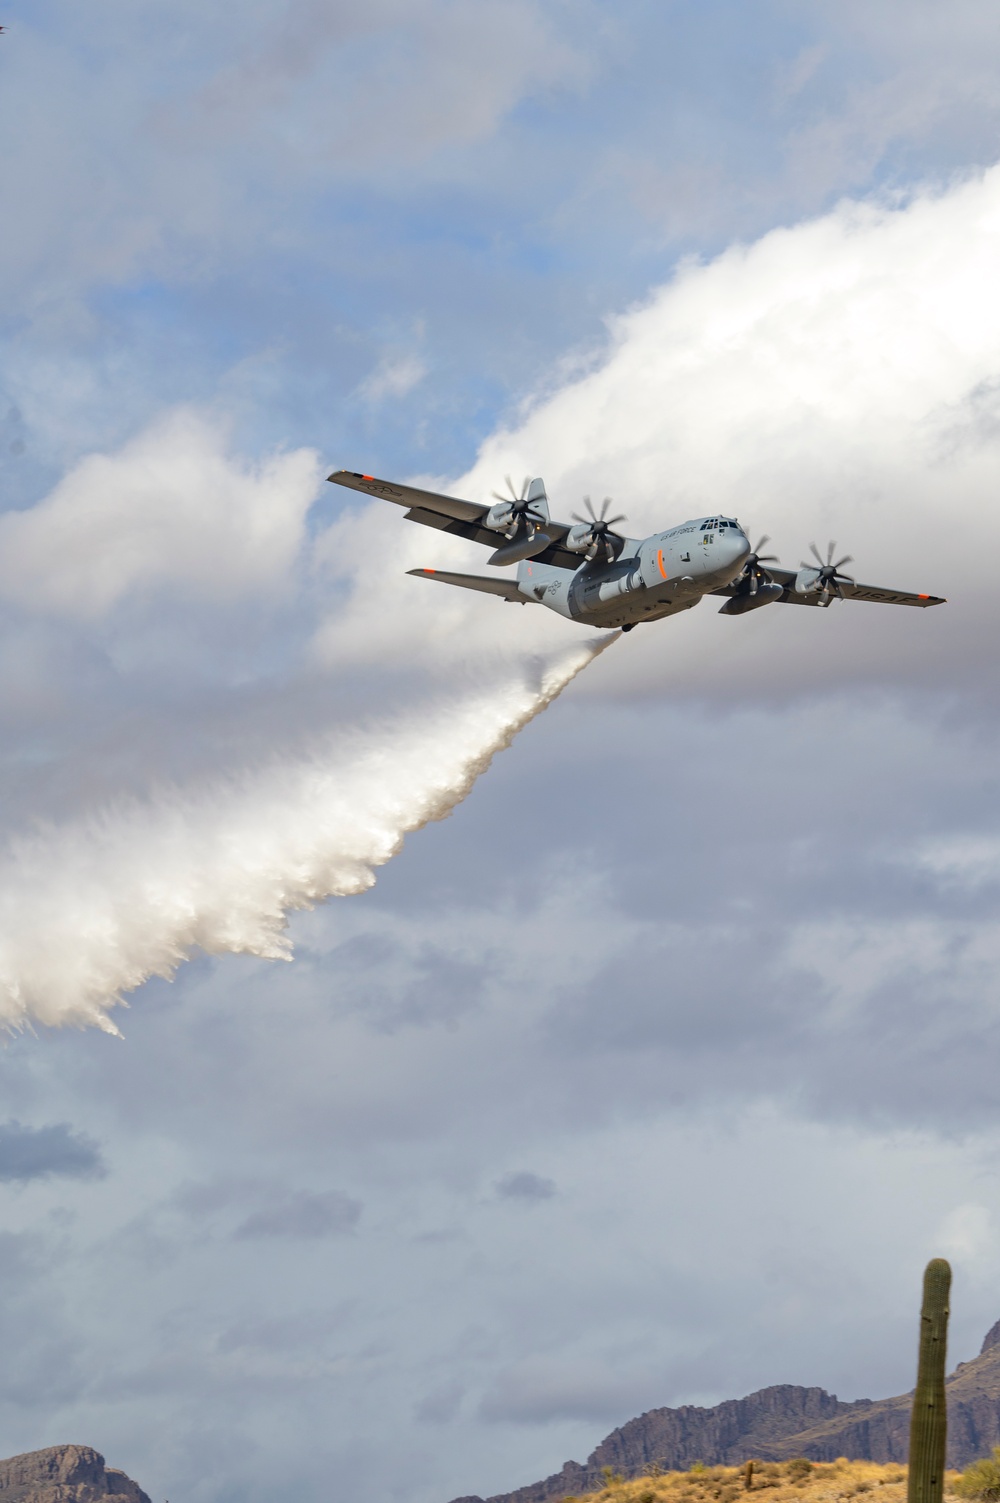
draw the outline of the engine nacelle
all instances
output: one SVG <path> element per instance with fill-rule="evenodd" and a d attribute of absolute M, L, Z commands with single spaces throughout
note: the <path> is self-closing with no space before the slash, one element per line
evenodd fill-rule
<path fill-rule="evenodd" d="M 530 520 L 533 526 L 544 525 L 549 519 L 549 511 L 544 482 L 540 476 L 530 481 L 522 500 L 515 504 L 521 508 L 526 502 L 532 513 Z M 482 525 L 492 530 L 513 535 L 518 519 L 514 501 L 500 500 L 492 506 L 482 519 Z"/>
<path fill-rule="evenodd" d="M 811 567 L 803 567 L 797 574 L 794 587 L 796 593 L 802 595 L 815 592 L 818 588 L 821 576 L 819 570 Z"/>
<path fill-rule="evenodd" d="M 508 532 L 514 524 L 515 519 L 512 502 L 499 502 L 491 507 L 482 519 L 482 523 L 486 528 L 499 532 Z"/>
<path fill-rule="evenodd" d="M 735 615 L 756 609 L 778 600 L 783 593 L 783 586 L 773 582 L 760 582 L 754 595 L 749 593 L 732 596 L 721 608 L 719 613 Z"/>
<path fill-rule="evenodd" d="M 562 546 L 576 553 L 586 553 L 593 543 L 593 535 L 590 524 L 584 523 L 579 523 L 570 528 L 562 542 Z"/>

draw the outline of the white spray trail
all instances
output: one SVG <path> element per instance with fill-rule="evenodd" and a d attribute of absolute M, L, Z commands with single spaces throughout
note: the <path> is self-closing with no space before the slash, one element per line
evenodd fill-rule
<path fill-rule="evenodd" d="M 532 684 L 516 682 L 466 701 L 425 725 L 401 727 L 347 751 L 269 767 L 203 787 L 197 794 L 172 793 L 149 802 L 128 801 L 81 820 L 15 840 L 0 858 L 0 1026 L 95 1025 L 117 1034 L 108 1012 L 151 975 L 168 978 L 195 949 L 290 959 L 285 915 L 333 896 L 356 894 L 374 885 L 374 869 L 396 855 L 406 834 L 446 815 L 462 800 L 491 761 L 615 637 L 609 636 L 559 658 Z"/>

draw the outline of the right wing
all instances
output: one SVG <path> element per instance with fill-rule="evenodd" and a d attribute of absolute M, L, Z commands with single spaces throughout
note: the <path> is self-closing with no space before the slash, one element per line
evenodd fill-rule
<path fill-rule="evenodd" d="M 396 482 L 390 482 L 354 472 L 336 471 L 328 477 L 328 481 L 389 501 L 406 508 L 407 519 L 496 548 L 504 541 L 502 535 L 481 525 L 481 518 L 490 510 L 488 506 L 434 493 Z M 582 561 L 580 555 L 562 547 L 561 541 L 569 530 L 569 525 L 548 521 L 544 528 L 554 540 L 544 551 L 534 556 L 534 561 L 576 571 Z"/>
<path fill-rule="evenodd" d="M 924 608 L 946 602 L 943 597 L 901 591 L 855 583 L 844 582 L 839 586 L 844 598 L 877 603 L 885 603 Z M 782 587 L 784 592 L 781 597 L 775 597 L 775 603 L 791 603 L 809 606 L 823 606 L 823 596 L 817 591 L 799 595 L 794 588 L 798 572 L 767 565 L 766 576 Z M 728 586 L 710 592 L 717 596 L 738 594 L 739 581 L 735 581 Z"/>
<path fill-rule="evenodd" d="M 432 579 L 440 582 L 500 596 L 510 603 L 530 604 L 537 602 L 519 592 L 517 582 L 510 579 L 478 576 L 431 569 L 414 569 L 406 572 L 413 576 Z"/>

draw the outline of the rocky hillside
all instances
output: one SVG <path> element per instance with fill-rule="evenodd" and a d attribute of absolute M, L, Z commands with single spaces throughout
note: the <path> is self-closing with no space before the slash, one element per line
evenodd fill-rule
<path fill-rule="evenodd" d="M 779 1385 L 709 1408 L 693 1406 L 653 1409 L 612 1432 L 583 1464 L 569 1460 L 559 1472 L 542 1481 L 490 1499 L 486 1503 L 546 1503 L 599 1488 L 604 1467 L 627 1478 L 640 1477 L 654 1462 L 667 1471 L 685 1471 L 698 1461 L 708 1466 L 737 1465 L 751 1457 L 775 1462 L 799 1456 L 828 1462 L 840 1457 L 884 1463 L 906 1462 L 910 1395 L 845 1403 L 821 1389 Z M 1000 1443 L 1000 1325 L 998 1321 L 986 1336 L 979 1357 L 959 1366 L 948 1380 L 948 1466 L 959 1469 Z M 469 1496 L 453 1503 L 484 1503 L 479 1497 Z"/>
<path fill-rule="evenodd" d="M 151 1503 L 147 1494 L 123 1472 L 107 1467 L 103 1457 L 89 1446 L 62 1445 L 23 1454 L 0 1462 L 0 1503 Z"/>

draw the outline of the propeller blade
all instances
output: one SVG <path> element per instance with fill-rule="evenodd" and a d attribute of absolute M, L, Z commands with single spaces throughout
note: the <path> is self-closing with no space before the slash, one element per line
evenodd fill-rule
<path fill-rule="evenodd" d="M 508 474 L 504 478 L 511 497 L 515 503 L 525 501 L 530 484 L 531 477 L 525 477 L 521 489 L 520 493 L 516 490 L 511 476 Z M 493 493 L 497 499 L 506 501 L 507 498 L 503 496 L 498 496 L 496 492 Z"/>
<path fill-rule="evenodd" d="M 843 565 L 854 562 L 853 556 L 845 555 L 833 566 L 838 573 Z"/>
<path fill-rule="evenodd" d="M 832 560 L 836 547 L 835 541 L 829 541 L 828 547 L 826 563 L 828 567 L 832 566 Z"/>
<path fill-rule="evenodd" d="M 760 550 L 772 539 L 767 535 L 762 535 L 753 551 L 756 556 L 760 557 Z"/>
<path fill-rule="evenodd" d="M 778 562 L 779 560 L 777 555 L 770 555 L 755 553 L 754 558 L 757 563 L 772 562 Z"/>
<path fill-rule="evenodd" d="M 810 543 L 810 550 L 821 568 L 824 566 L 824 562 L 819 552 L 815 543 Z M 807 563 L 803 562 L 802 567 L 813 567 Z"/>

